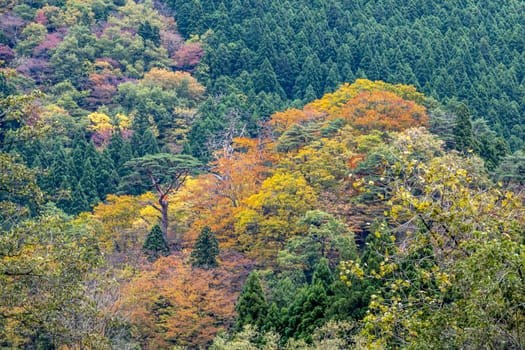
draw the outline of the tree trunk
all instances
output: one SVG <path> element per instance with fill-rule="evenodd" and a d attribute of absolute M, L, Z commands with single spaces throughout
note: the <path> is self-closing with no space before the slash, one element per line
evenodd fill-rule
<path fill-rule="evenodd" d="M 165 242 L 169 245 L 168 236 L 168 224 L 169 220 L 168 219 L 168 208 L 169 204 L 168 200 L 164 198 L 164 196 L 159 199 L 159 203 L 161 207 L 161 228 Z"/>

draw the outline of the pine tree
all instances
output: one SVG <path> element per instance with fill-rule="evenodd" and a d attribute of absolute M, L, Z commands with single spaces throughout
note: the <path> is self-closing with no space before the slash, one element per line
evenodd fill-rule
<path fill-rule="evenodd" d="M 192 265 L 195 267 L 217 267 L 218 265 L 216 258 L 219 253 L 219 245 L 217 240 L 209 227 L 205 226 L 201 231 L 195 243 L 194 248 L 191 255 Z"/>
<path fill-rule="evenodd" d="M 238 313 L 238 317 L 234 328 L 236 332 L 242 330 L 245 325 L 252 325 L 258 327 L 262 327 L 264 324 L 268 310 L 268 307 L 258 272 L 254 270 L 249 276 L 245 285 L 237 301 L 236 310 Z"/>
<path fill-rule="evenodd" d="M 147 256 L 148 261 L 152 262 L 156 260 L 162 256 L 168 256 L 169 252 L 168 242 L 164 238 L 162 231 L 159 225 L 157 223 L 152 229 L 146 238 L 146 239 L 142 248 L 143 253 Z"/>
<path fill-rule="evenodd" d="M 278 140 L 276 147 L 277 152 L 288 152 L 292 151 L 297 150 L 303 147 L 313 140 L 313 136 L 309 134 L 307 129 L 303 126 L 299 124 L 295 124 L 290 127 L 290 129 L 284 132 Z"/>
<path fill-rule="evenodd" d="M 137 33 L 139 35 L 145 40 L 151 40 L 157 47 L 158 45 L 159 47 L 161 38 L 160 37 L 160 32 L 158 27 L 153 25 L 148 21 L 144 21 L 146 22 L 140 24 Z"/>

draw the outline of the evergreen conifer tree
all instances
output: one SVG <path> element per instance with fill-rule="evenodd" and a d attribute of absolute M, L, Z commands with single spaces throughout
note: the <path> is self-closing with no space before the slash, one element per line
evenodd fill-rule
<path fill-rule="evenodd" d="M 269 332 L 271 331 L 279 333 L 282 331 L 283 325 L 283 310 L 280 310 L 276 303 L 272 302 L 268 310 L 267 316 L 264 323 L 263 331 Z"/>
<path fill-rule="evenodd" d="M 313 101 L 318 98 L 314 89 L 310 83 L 306 89 L 304 95 L 303 101 L 304 103 L 308 103 Z"/>
<path fill-rule="evenodd" d="M 284 91 L 278 82 L 277 77 L 271 64 L 269 60 L 265 58 L 262 64 L 260 69 L 256 75 L 254 79 L 254 83 L 255 91 L 258 93 L 262 91 L 269 93 L 273 92 L 278 94 L 279 96 L 284 97 L 285 95 Z"/>
<path fill-rule="evenodd" d="M 93 167 L 90 159 L 86 159 L 84 166 L 83 173 L 79 183 L 81 187 L 80 187 L 86 198 L 86 199 L 90 205 L 95 204 L 99 201 L 99 199 L 95 177 L 95 171 Z"/>
<path fill-rule="evenodd" d="M 455 147 L 458 151 L 463 152 L 467 152 L 470 150 L 472 151 L 476 149 L 476 145 L 472 130 L 472 124 L 470 118 L 470 114 L 467 107 L 463 104 L 459 104 L 456 108 L 456 124 L 454 128 L 454 133 Z"/>
<path fill-rule="evenodd" d="M 43 179 L 42 185 L 42 189 L 43 189 L 50 193 L 54 191 L 61 190 L 66 190 L 69 186 L 70 176 L 71 170 L 68 163 L 68 157 L 64 150 L 62 143 L 57 142 L 53 147 L 53 156 L 51 165 L 47 174 Z"/>
<path fill-rule="evenodd" d="M 132 143 L 128 141 L 124 141 L 122 145 L 122 147 L 119 151 L 119 165 L 116 169 L 120 177 L 128 174 L 129 173 L 129 169 L 128 169 L 124 166 L 126 162 L 132 159 L 133 157 L 133 152 L 131 144 Z"/>
<path fill-rule="evenodd" d="M 96 168 L 98 164 L 99 160 L 102 154 L 98 152 L 93 142 L 91 141 L 89 142 L 88 142 L 86 147 L 85 150 L 84 158 L 85 160 L 89 159 L 91 162 L 93 167 Z"/>
<path fill-rule="evenodd" d="M 169 252 L 168 242 L 164 239 L 160 225 L 156 224 L 147 236 L 142 249 L 143 253 L 147 256 L 148 261 L 152 262 L 156 260 L 162 256 L 168 256 Z"/>
<path fill-rule="evenodd" d="M 327 292 L 334 281 L 334 278 L 330 269 L 327 258 L 322 258 L 318 263 L 315 268 L 312 280 L 312 284 L 321 284 Z"/>
<path fill-rule="evenodd" d="M 329 291 L 331 290 L 334 279 L 326 258 L 322 258 L 316 266 L 313 276 L 311 284 L 301 289 L 290 308 L 288 313 L 286 336 L 304 340 L 311 342 L 311 336 L 315 328 L 321 326 L 326 320 L 326 314 L 329 304 Z"/>
<path fill-rule="evenodd" d="M 99 198 L 103 200 L 107 194 L 115 192 L 117 188 L 119 179 L 117 174 L 115 171 L 112 160 L 107 152 L 103 152 L 95 169 L 95 179 Z"/>
<path fill-rule="evenodd" d="M 237 301 L 236 310 L 238 313 L 238 317 L 234 328 L 236 332 L 242 330 L 245 325 L 252 325 L 258 327 L 262 327 L 266 319 L 268 307 L 258 272 L 254 270 L 249 276 L 243 289 Z"/>
<path fill-rule="evenodd" d="M 195 267 L 217 267 L 218 265 L 216 258 L 219 253 L 219 246 L 218 242 L 210 228 L 211 227 L 205 226 L 201 231 L 195 243 L 194 248 L 191 255 L 192 265 Z"/>
<path fill-rule="evenodd" d="M 88 144 L 85 140 L 84 136 L 80 133 L 75 135 L 73 141 L 74 147 L 71 153 L 71 157 L 73 161 L 73 167 L 75 168 L 71 169 L 71 174 L 76 180 L 80 180 L 83 174 L 83 169 L 86 159 L 85 157 Z"/>
<path fill-rule="evenodd" d="M 160 32 L 158 27 L 153 25 L 148 21 L 144 21 L 146 22 L 140 24 L 137 33 L 139 35 L 145 40 L 151 40 L 157 47 L 158 45 L 159 47 L 161 38 L 160 37 Z"/>
<path fill-rule="evenodd" d="M 139 148 L 139 155 L 142 156 L 149 154 L 156 154 L 160 152 L 159 145 L 158 147 L 157 141 L 150 127 L 143 134 L 141 140 L 141 142 Z"/>
<path fill-rule="evenodd" d="M 328 93 L 333 92 L 340 85 L 341 79 L 337 64 L 333 63 L 328 67 L 330 67 L 328 73 L 325 83 L 324 93 Z"/>
<path fill-rule="evenodd" d="M 63 207 L 60 207 L 60 209 L 64 209 L 67 213 L 73 214 L 77 214 L 81 212 L 88 211 L 90 208 L 89 202 L 88 202 L 80 184 L 78 183 L 72 187 L 71 196 L 69 203 L 63 202 Z M 59 205 L 62 203 L 58 202 L 57 204 Z"/>
<path fill-rule="evenodd" d="M 104 149 L 104 153 L 108 153 L 112 160 L 115 168 L 118 169 L 122 166 L 124 162 L 120 158 L 120 153 L 122 149 L 124 142 L 120 131 L 118 130 L 112 134 L 109 145 Z"/>

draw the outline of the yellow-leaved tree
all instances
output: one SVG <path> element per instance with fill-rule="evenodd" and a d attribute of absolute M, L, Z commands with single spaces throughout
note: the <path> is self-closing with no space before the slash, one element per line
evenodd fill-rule
<path fill-rule="evenodd" d="M 369 236 L 367 250 L 374 243 L 373 251 L 361 257 L 361 261 L 347 261 L 342 264 L 343 278 L 350 283 L 356 280 L 367 281 L 374 288 L 363 324 L 362 335 L 368 339 L 369 346 L 382 345 L 388 348 L 521 348 L 525 345 L 522 331 L 524 327 L 525 283 L 523 276 L 525 265 L 524 245 L 525 215 L 522 196 L 504 189 L 498 184 L 493 184 L 485 173 L 482 161 L 474 156 L 465 158 L 454 153 L 444 154 L 439 148 L 440 142 L 433 136 L 418 129 L 411 129 L 397 135 L 390 147 L 390 153 L 383 160 L 384 171 L 382 175 L 386 184 L 389 208 L 385 213 L 385 221 Z M 371 191 L 376 183 L 362 186 Z"/>
<path fill-rule="evenodd" d="M 301 228 L 299 220 L 307 211 L 314 208 L 317 198 L 315 191 L 299 173 L 279 172 L 264 181 L 260 191 L 244 200 L 244 208 L 238 213 L 235 228 L 241 242 L 250 255 L 264 262 L 275 264 L 275 257 L 278 251 L 283 248 L 287 240 L 299 232 Z"/>

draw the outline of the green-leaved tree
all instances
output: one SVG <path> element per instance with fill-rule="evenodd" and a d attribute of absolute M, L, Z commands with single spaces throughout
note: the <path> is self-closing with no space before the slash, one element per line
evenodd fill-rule
<path fill-rule="evenodd" d="M 245 325 L 252 325 L 258 327 L 262 327 L 266 319 L 268 308 L 267 302 L 265 296 L 259 276 L 258 271 L 253 271 L 249 276 L 243 289 L 238 299 L 236 310 L 238 313 L 238 317 L 234 329 L 237 332 L 241 331 Z"/>
<path fill-rule="evenodd" d="M 219 247 L 218 241 L 211 230 L 209 226 L 205 226 L 201 231 L 195 243 L 194 248 L 191 254 L 192 265 L 195 267 L 217 267 L 218 263 L 216 259 L 220 252 Z"/>
<path fill-rule="evenodd" d="M 147 236 L 143 246 L 142 250 L 147 257 L 150 262 L 157 260 L 160 256 L 167 256 L 169 253 L 169 249 L 168 242 L 164 238 L 160 227 L 157 223 Z"/>

